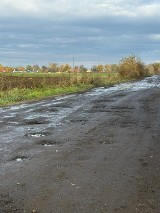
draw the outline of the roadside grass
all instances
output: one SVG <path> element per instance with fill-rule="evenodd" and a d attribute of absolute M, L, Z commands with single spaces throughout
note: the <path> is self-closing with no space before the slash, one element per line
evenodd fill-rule
<path fill-rule="evenodd" d="M 36 100 L 52 96 L 60 95 L 65 94 L 69 94 L 73 93 L 82 92 L 92 88 L 94 87 L 90 84 L 91 85 L 81 84 L 77 84 L 79 85 L 74 85 L 66 87 L 62 87 L 50 88 L 51 87 L 32 89 L 24 89 L 14 88 L 14 89 L 3 92 L 0 92 L 0 106 L 10 105 L 13 104 L 29 100 Z"/>
<path fill-rule="evenodd" d="M 94 87 L 105 86 L 111 86 L 115 84 L 125 82 L 129 80 L 122 77 L 117 73 L 111 73 L 113 74 L 105 73 L 87 73 L 67 74 L 61 73 L 51 74 L 53 73 L 48 74 L 38 73 L 17 73 L 15 74 L 0 74 L 0 106 L 10 105 L 13 104 L 29 100 L 36 100 L 48 97 L 57 95 L 74 93 L 88 90 Z"/>

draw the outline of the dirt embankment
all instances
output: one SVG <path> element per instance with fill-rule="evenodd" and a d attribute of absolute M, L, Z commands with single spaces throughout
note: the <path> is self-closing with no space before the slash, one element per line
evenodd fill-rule
<path fill-rule="evenodd" d="M 0 131 L 1 135 L 0 142 L 0 168 L 0 213 L 12 212 L 22 213 L 24 212 L 29 213 L 33 212 L 46 213 L 73 213 L 77 212 L 88 213 L 98 212 L 103 213 L 121 212 L 128 213 L 136 212 L 143 213 L 160 212 L 160 160 L 159 155 L 160 145 L 159 141 L 160 135 L 160 88 L 153 88 L 134 92 L 128 91 L 113 92 L 109 94 L 103 93 L 96 96 L 91 93 L 81 94 L 58 100 L 50 100 L 32 104 L 9 108 L 1 111 L 1 116 Z"/>

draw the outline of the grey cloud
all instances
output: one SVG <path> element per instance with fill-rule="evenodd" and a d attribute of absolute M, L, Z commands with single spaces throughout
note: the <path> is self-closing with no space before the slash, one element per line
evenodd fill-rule
<path fill-rule="evenodd" d="M 149 61 L 149 55 L 151 60 L 158 60 L 156 53 L 160 51 L 159 39 L 155 40 L 153 34 L 160 35 L 160 23 L 156 21 L 156 18 L 144 18 L 140 19 L 134 18 L 128 18 L 120 17 L 122 18 L 98 16 L 100 17 L 85 17 L 72 19 L 70 18 L 56 20 L 52 19 L 14 18 L 10 19 L 6 18 L 2 18 L 0 22 L 0 56 L 1 62 L 8 64 L 14 63 L 15 64 L 27 64 L 32 63 L 45 64 L 51 61 L 62 63 L 67 63 L 71 61 L 73 56 L 74 56 L 78 64 L 82 62 L 87 64 L 103 62 L 104 63 L 117 63 L 122 56 L 134 53 L 141 56 L 145 60 Z"/>

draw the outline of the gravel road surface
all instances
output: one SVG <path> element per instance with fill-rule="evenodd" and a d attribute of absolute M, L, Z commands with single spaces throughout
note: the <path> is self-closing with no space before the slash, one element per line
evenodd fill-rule
<path fill-rule="evenodd" d="M 51 98 L 37 102 L 28 103 L 0 108 L 0 213 L 97 213 L 137 213 L 160 213 L 160 76 L 153 76 L 138 82 L 120 84 L 116 86 L 108 88 L 97 88 L 82 94 L 75 94 Z"/>

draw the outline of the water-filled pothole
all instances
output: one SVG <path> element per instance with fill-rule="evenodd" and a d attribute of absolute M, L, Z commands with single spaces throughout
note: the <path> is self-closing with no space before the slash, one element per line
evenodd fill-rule
<path fill-rule="evenodd" d="M 27 159 L 26 158 L 25 156 L 17 156 L 11 159 L 14 161 L 21 162 Z"/>
<path fill-rule="evenodd" d="M 50 135 L 50 133 L 48 132 L 36 132 L 32 133 L 28 133 L 27 136 L 30 137 L 38 138 Z"/>

